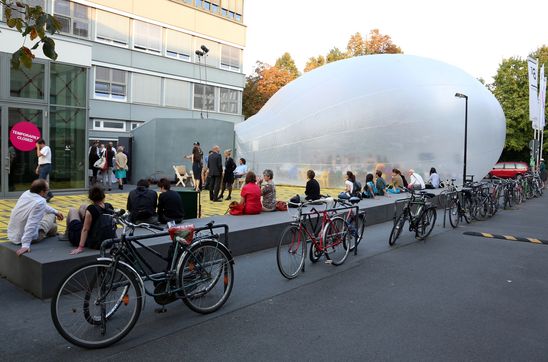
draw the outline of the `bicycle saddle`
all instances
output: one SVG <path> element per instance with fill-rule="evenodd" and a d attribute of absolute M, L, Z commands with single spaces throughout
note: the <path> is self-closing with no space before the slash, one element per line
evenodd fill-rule
<path fill-rule="evenodd" d="M 356 196 L 352 197 L 349 199 L 348 200 L 351 204 L 355 204 L 360 202 L 361 201 L 359 197 L 354 197 Z"/>
<path fill-rule="evenodd" d="M 426 192 L 427 191 L 421 191 L 420 194 L 429 198 L 432 198 L 436 196 L 435 194 Z"/>

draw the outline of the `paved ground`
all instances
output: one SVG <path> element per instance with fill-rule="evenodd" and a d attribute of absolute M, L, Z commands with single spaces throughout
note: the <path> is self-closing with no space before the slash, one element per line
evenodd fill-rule
<path fill-rule="evenodd" d="M 67 344 L 55 331 L 49 315 L 49 301 L 40 301 L 19 290 L 4 280 L 0 280 L 0 318 L 3 326 L 0 330 L 0 355 L 3 360 L 191 360 L 335 360 L 500 361 L 513 360 L 548 361 L 548 315 L 545 301 L 548 297 L 548 246 L 462 235 L 467 230 L 547 239 L 548 197 L 528 201 L 518 209 L 501 212 L 492 219 L 449 230 L 437 225 L 432 236 L 425 242 L 415 242 L 411 233 L 404 232 L 396 248 L 391 249 L 386 245 L 391 223 L 372 226 L 366 230 L 366 240 L 360 247 L 358 256 L 351 255 L 343 266 L 337 267 L 320 263 L 312 265 L 307 261 L 307 271 L 293 281 L 284 280 L 277 271 L 274 249 L 237 257 L 235 288 L 227 304 L 216 314 L 208 316 L 196 315 L 178 302 L 169 306 L 166 314 L 153 313 L 154 303 L 150 298 L 139 322 L 131 333 L 117 345 L 98 351 L 85 351 Z"/>

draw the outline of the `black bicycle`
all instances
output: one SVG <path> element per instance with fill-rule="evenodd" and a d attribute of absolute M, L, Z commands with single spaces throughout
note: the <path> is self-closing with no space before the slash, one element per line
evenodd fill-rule
<path fill-rule="evenodd" d="M 162 229 L 152 225 L 144 224 L 135 225 L 129 222 L 125 216 L 117 214 L 113 218 L 124 227 L 120 238 L 104 240 L 101 246 L 100 256 L 97 260 L 76 268 L 60 284 L 51 302 L 51 316 L 57 331 L 70 343 L 86 348 L 103 348 L 117 342 L 127 335 L 137 322 L 144 304 L 145 294 L 152 296 L 162 307 L 160 311 L 164 310 L 165 305 L 180 299 L 193 311 L 204 314 L 211 313 L 222 307 L 229 297 L 234 283 L 233 257 L 228 247 L 228 225 L 214 225 L 213 221 L 200 228 L 195 228 L 190 225 L 169 228 L 169 232 L 133 236 L 135 228 Z M 140 240 L 170 235 L 172 241 L 165 256 L 150 247 L 143 244 Z M 224 230 L 224 242 L 220 241 L 220 235 L 213 232 L 219 228 Z M 142 251 L 147 251 L 147 256 L 152 255 L 153 263 L 143 257 Z M 151 291 L 145 286 L 144 281 L 151 281 L 154 287 Z"/>
<path fill-rule="evenodd" d="M 427 199 L 435 197 L 434 194 L 421 191 L 418 193 L 411 191 L 411 196 L 408 198 L 396 201 L 396 211 L 398 203 L 403 203 L 403 210 L 395 220 L 394 225 L 391 231 L 389 239 L 389 245 L 393 246 L 400 235 L 403 229 L 405 222 L 409 220 L 409 231 L 414 231 L 416 239 L 423 240 L 430 234 L 434 227 L 437 217 L 436 208 L 427 201 Z"/>

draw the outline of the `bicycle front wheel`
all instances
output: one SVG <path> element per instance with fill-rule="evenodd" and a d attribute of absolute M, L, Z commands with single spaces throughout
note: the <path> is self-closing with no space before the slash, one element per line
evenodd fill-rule
<path fill-rule="evenodd" d="M 389 245 L 392 246 L 394 245 L 397 239 L 401 233 L 403 229 L 406 219 L 404 214 L 401 214 L 395 222 L 390 234 L 389 241 Z"/>
<path fill-rule="evenodd" d="M 290 279 L 295 278 L 303 267 L 307 250 L 307 242 L 306 233 L 301 230 L 296 225 L 291 225 L 283 231 L 277 250 L 277 265 L 280 272 L 285 278 Z"/>
<path fill-rule="evenodd" d="M 454 228 L 458 227 L 459 222 L 460 220 L 459 207 L 459 203 L 457 199 L 452 199 L 450 202 L 449 208 L 448 209 L 449 221 L 452 227 Z"/>
<path fill-rule="evenodd" d="M 224 248 L 220 248 L 217 241 L 209 240 L 205 240 L 192 246 L 184 256 L 179 268 L 179 282 L 184 303 L 192 310 L 198 313 L 205 314 L 214 312 L 223 306 L 230 295 L 234 281 L 234 275 L 233 266 L 231 262 L 232 257 Z"/>
<path fill-rule="evenodd" d="M 349 247 L 349 251 L 354 251 L 355 247 L 357 247 L 363 238 L 365 226 L 365 214 L 362 213 L 355 216 L 352 220 L 348 221 L 349 233 L 348 237 Z"/>
<path fill-rule="evenodd" d="M 435 207 L 430 207 L 422 214 L 421 218 L 418 222 L 418 225 L 416 231 L 416 238 L 420 240 L 424 240 L 432 231 L 434 227 L 436 221 L 437 215 Z"/>
<path fill-rule="evenodd" d="M 341 217 L 335 217 L 328 222 L 324 229 L 322 237 L 324 248 L 324 252 L 326 256 L 331 262 L 334 265 L 341 265 L 347 258 L 349 251 L 349 244 L 347 240 L 348 236 L 348 227 L 346 221 Z"/>
<path fill-rule="evenodd" d="M 75 345 L 90 349 L 103 348 L 115 343 L 128 334 L 138 320 L 142 306 L 142 292 L 141 287 L 133 271 L 122 265 L 118 264 L 115 269 L 109 261 L 95 261 L 87 265 L 80 267 L 70 274 L 60 285 L 51 301 L 51 314 L 53 322 L 57 330 L 66 340 Z"/>

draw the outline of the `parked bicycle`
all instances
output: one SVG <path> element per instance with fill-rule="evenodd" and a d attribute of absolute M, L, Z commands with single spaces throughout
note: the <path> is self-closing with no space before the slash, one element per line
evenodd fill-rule
<path fill-rule="evenodd" d="M 343 211 L 339 215 L 344 217 L 349 230 L 348 238 L 349 246 L 349 251 L 357 253 L 357 247 L 362 240 L 364 235 L 366 217 L 366 213 L 365 209 L 354 210 L 355 206 L 361 201 L 358 197 L 352 197 L 349 199 L 335 199 L 335 208 L 338 204 L 343 207 Z"/>
<path fill-rule="evenodd" d="M 402 212 L 395 220 L 394 225 L 391 231 L 389 239 L 389 245 L 393 246 L 400 235 L 403 229 L 405 222 L 409 221 L 409 231 L 415 232 L 415 237 L 420 240 L 424 240 L 429 235 L 433 229 L 437 218 L 436 208 L 427 201 L 427 199 L 435 197 L 434 194 L 421 191 L 418 193 L 411 191 L 411 196 L 408 198 L 396 201 L 396 212 L 398 203 L 404 203 Z"/>
<path fill-rule="evenodd" d="M 231 293 L 234 281 L 233 258 L 228 247 L 228 226 L 209 223 L 204 227 L 195 228 L 191 226 L 173 227 L 167 232 L 133 236 L 135 228 L 143 228 L 150 231 L 161 228 L 146 224 L 133 225 L 122 213 L 117 213 L 113 218 L 124 227 L 120 238 L 104 240 L 101 246 L 100 256 L 97 260 L 76 268 L 61 282 L 51 302 L 51 313 L 54 324 L 59 333 L 69 342 L 85 348 L 103 348 L 117 342 L 127 335 L 137 322 L 144 304 L 145 295 L 151 296 L 162 306 L 180 299 L 193 311 L 204 314 L 215 312 L 224 305 Z M 170 235 L 172 241 L 166 256 L 140 242 L 140 240 Z M 224 242 L 220 242 L 220 235 L 214 233 L 214 229 L 224 229 Z M 142 251 L 147 251 L 147 257 L 152 254 L 155 264 L 143 257 Z M 150 289 L 145 286 L 145 281 L 151 281 L 154 288 Z M 136 245 L 142 248 L 137 250 Z"/>
<path fill-rule="evenodd" d="M 348 235 L 348 223 L 342 216 L 334 216 L 329 208 L 329 204 L 335 201 L 332 199 L 323 199 L 299 204 L 288 203 L 297 207 L 297 212 L 292 223 L 283 230 L 277 250 L 277 264 L 280 272 L 286 279 L 294 279 L 300 271 L 304 271 L 304 263 L 307 252 L 307 243 L 310 242 L 309 257 L 312 262 L 317 262 L 322 256 L 326 257 L 326 262 L 335 265 L 342 265 L 348 256 L 350 247 L 347 239 Z M 317 210 L 315 206 L 323 206 L 324 210 Z M 311 207 L 309 211 L 303 209 Z"/>

